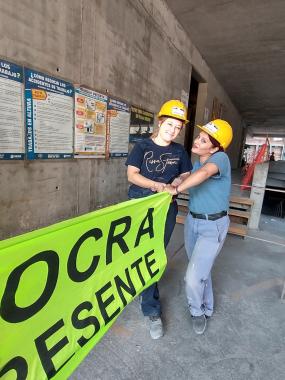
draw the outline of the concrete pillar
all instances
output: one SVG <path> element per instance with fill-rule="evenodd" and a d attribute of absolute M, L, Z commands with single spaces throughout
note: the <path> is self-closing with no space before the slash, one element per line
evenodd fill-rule
<path fill-rule="evenodd" d="M 206 102 L 208 94 L 208 84 L 206 83 L 199 83 L 198 94 L 197 99 L 196 110 L 195 121 L 195 125 L 198 124 L 202 124 L 202 125 L 208 122 L 210 117 L 210 109 L 209 111 L 209 115 L 207 120 L 204 119 Z M 194 131 L 194 133 L 197 132 L 198 134 L 198 131 Z"/>
<path fill-rule="evenodd" d="M 249 222 L 248 227 L 252 229 L 258 229 L 263 202 L 269 166 L 269 162 L 264 162 L 255 166 L 254 174 L 252 183 L 252 187 L 250 197 L 254 202 L 251 211 L 251 216 Z"/>

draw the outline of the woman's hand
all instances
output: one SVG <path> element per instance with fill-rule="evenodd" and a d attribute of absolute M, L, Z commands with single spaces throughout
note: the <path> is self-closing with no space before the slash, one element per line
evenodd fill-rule
<path fill-rule="evenodd" d="M 171 186 L 176 187 L 180 185 L 183 181 L 184 180 L 180 177 L 176 177 L 171 184 Z"/>
<path fill-rule="evenodd" d="M 184 180 L 190 176 L 190 172 L 186 172 L 181 174 L 172 181 L 171 185 L 175 187 L 179 186 Z"/>
<path fill-rule="evenodd" d="M 175 186 L 170 185 L 166 185 L 164 189 L 165 192 L 167 192 L 172 195 L 177 195 L 177 191 Z"/>

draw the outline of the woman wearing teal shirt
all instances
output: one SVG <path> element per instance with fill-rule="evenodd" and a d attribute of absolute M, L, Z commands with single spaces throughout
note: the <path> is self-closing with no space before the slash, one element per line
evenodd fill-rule
<path fill-rule="evenodd" d="M 231 184 L 231 169 L 228 157 L 224 151 L 232 141 L 232 128 L 225 120 L 217 119 L 202 126 L 198 126 L 201 130 L 194 142 L 191 151 L 199 156 L 199 161 L 194 164 L 191 175 L 187 178 L 177 187 L 167 186 L 166 190 L 174 196 L 189 188 L 189 213 L 186 219 L 184 230 L 185 247 L 189 261 L 185 278 L 187 299 L 192 319 L 194 331 L 198 334 L 203 334 L 206 328 L 207 319 L 212 316 L 214 303 L 211 276 L 211 272 L 214 262 L 224 243 L 229 225 L 228 209 Z"/>

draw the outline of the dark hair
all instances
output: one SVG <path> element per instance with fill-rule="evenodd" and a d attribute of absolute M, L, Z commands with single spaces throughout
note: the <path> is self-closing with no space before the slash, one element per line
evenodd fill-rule
<path fill-rule="evenodd" d="M 221 151 L 224 152 L 224 149 L 217 140 L 208 134 L 209 138 L 210 141 L 215 148 L 219 148 L 217 152 Z"/>

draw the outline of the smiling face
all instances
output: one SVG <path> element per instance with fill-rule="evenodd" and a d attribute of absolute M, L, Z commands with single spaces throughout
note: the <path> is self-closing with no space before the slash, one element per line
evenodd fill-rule
<path fill-rule="evenodd" d="M 191 151 L 196 154 L 200 156 L 202 158 L 206 159 L 219 150 L 219 148 L 215 147 L 214 146 L 210 140 L 209 136 L 206 132 L 202 131 L 201 131 L 197 137 L 195 138 Z"/>
<path fill-rule="evenodd" d="M 158 138 L 166 143 L 169 143 L 173 141 L 178 135 L 182 129 L 184 123 L 180 120 L 172 118 L 164 118 L 160 121 L 159 125 Z"/>

